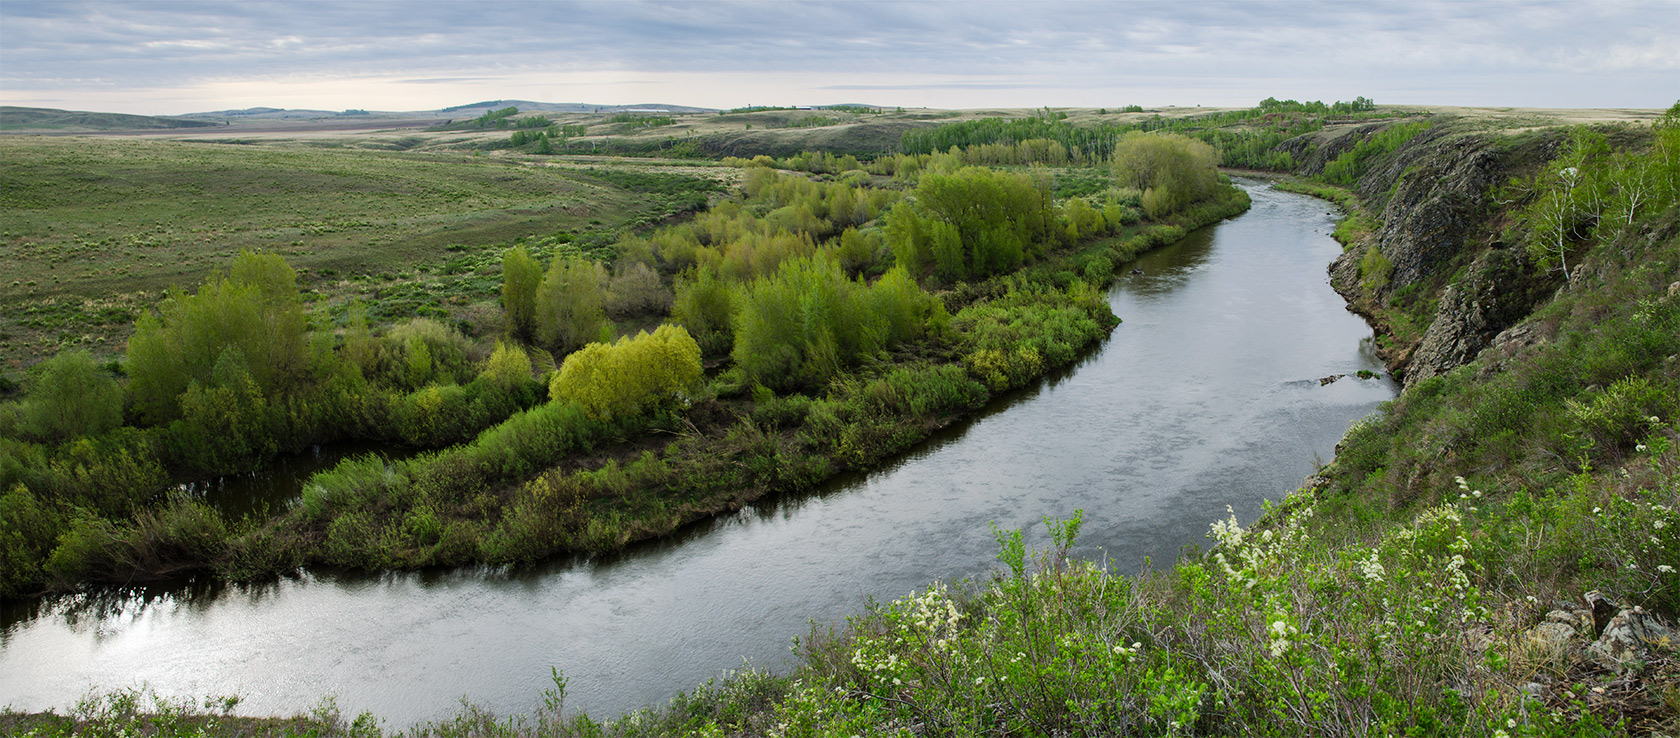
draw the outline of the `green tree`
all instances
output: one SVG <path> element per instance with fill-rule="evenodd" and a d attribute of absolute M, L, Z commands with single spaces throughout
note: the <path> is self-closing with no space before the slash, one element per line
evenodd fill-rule
<path fill-rule="evenodd" d="M 535 324 L 538 339 L 558 355 L 563 355 L 601 338 L 603 331 L 609 328 L 604 311 L 606 274 L 599 263 L 579 258 L 557 257 L 546 272 L 537 290 Z"/>
<path fill-rule="evenodd" d="M 1160 218 L 1214 194 L 1219 184 L 1217 167 L 1218 153 L 1208 144 L 1173 133 L 1163 134 L 1135 132 L 1125 135 L 1116 143 L 1113 158 L 1114 170 L 1121 186 L 1144 191 L 1144 210 L 1151 218 Z"/>
<path fill-rule="evenodd" d="M 508 334 L 519 340 L 529 342 L 535 337 L 536 294 L 543 277 L 543 270 L 539 263 L 530 256 L 525 246 L 519 245 L 510 249 L 504 254 L 502 296 Z"/>
<path fill-rule="evenodd" d="M 1567 256 L 1574 243 L 1590 236 L 1602 212 L 1605 202 L 1600 160 L 1608 153 L 1608 145 L 1603 135 L 1583 127 L 1574 130 L 1562 153 L 1546 165 L 1527 185 L 1534 197 L 1519 216 L 1530 227 L 1526 248 L 1531 257 L 1543 267 L 1557 266 L 1566 279 L 1570 278 Z"/>
<path fill-rule="evenodd" d="M 900 265 L 917 272 L 933 271 L 948 281 L 982 277 L 1019 268 L 1026 259 L 1038 255 L 1053 238 L 1057 220 L 1047 177 L 995 171 L 984 167 L 961 167 L 950 174 L 926 173 L 920 178 L 913 203 L 901 203 L 891 211 L 888 221 L 888 243 Z"/>
<path fill-rule="evenodd" d="M 733 344 L 733 318 L 735 307 L 735 289 L 712 269 L 703 267 L 693 270 L 688 277 L 677 282 L 676 295 L 672 310 L 672 318 L 679 325 L 683 326 L 697 342 L 706 356 L 717 356 L 727 353 Z"/>
<path fill-rule="evenodd" d="M 214 276 L 194 294 L 174 292 L 164 301 L 157 314 L 142 315 L 129 342 L 128 358 L 129 388 L 137 414 L 156 423 L 178 416 L 178 399 L 191 381 L 207 382 L 216 363 L 226 349 L 233 346 L 246 363 L 246 370 L 262 393 L 273 395 L 305 379 L 309 364 L 305 320 L 293 270 L 277 255 L 242 251 L 224 275 Z"/>
<path fill-rule="evenodd" d="M 61 353 L 41 364 L 24 407 L 24 428 L 29 435 L 49 441 L 61 441 L 80 436 L 98 435 L 121 424 L 123 395 L 120 385 L 94 359 L 88 351 L 79 349 Z"/>

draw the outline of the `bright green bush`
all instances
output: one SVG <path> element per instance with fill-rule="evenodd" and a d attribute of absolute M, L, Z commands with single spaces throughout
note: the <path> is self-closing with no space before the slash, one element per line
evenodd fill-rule
<path fill-rule="evenodd" d="M 913 200 L 896 206 L 888 218 L 887 242 L 899 265 L 919 274 L 931 271 L 948 281 L 979 278 L 1015 270 L 1056 240 L 1060 225 L 1053 205 L 1048 177 L 1001 172 L 981 167 L 964 167 L 948 175 L 930 173 L 921 177 Z"/>
<path fill-rule="evenodd" d="M 625 337 L 613 344 L 592 343 L 567 357 L 550 384 L 550 396 L 554 401 L 576 403 L 593 417 L 602 418 L 642 414 L 658 407 L 684 403 L 695 391 L 702 376 L 700 348 L 682 327 L 663 325 L 650 334 L 643 332 L 634 337 Z"/>
<path fill-rule="evenodd" d="M 952 319 L 952 332 L 961 337 L 965 363 L 974 375 L 995 391 L 1017 387 L 1041 375 L 1045 368 L 1069 364 L 1081 350 L 1105 335 L 1115 320 L 1107 305 L 1084 281 L 1074 280 L 1068 292 L 1038 289 L 1013 291 L 1002 298 L 965 308 Z"/>
<path fill-rule="evenodd" d="M 744 285 L 737 304 L 732 358 L 752 379 L 768 386 L 780 388 L 821 385 L 844 368 L 891 345 L 922 335 L 931 326 L 937 330 L 944 322 L 944 310 L 938 300 L 927 294 L 901 269 L 895 269 L 873 285 L 850 281 L 837 263 L 823 256 L 786 262 L 774 275 Z"/>
<path fill-rule="evenodd" d="M 1376 294 L 1388 285 L 1394 267 L 1376 244 L 1372 244 L 1361 259 L 1359 265 L 1360 282 L 1367 294 Z"/>
<path fill-rule="evenodd" d="M 532 363 L 525 349 L 517 344 L 510 344 L 498 341 L 495 350 L 487 360 L 480 376 L 498 386 L 509 390 L 523 386 L 532 381 Z"/>

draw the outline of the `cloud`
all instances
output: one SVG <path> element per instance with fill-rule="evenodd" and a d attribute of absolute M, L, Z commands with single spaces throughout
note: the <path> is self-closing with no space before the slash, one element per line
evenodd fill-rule
<path fill-rule="evenodd" d="M 1043 89 L 1044 85 L 1021 84 L 974 83 L 937 83 L 933 84 L 897 85 L 887 85 L 877 84 L 829 85 L 818 88 L 824 90 L 847 91 L 875 91 L 934 90 L 991 90 L 1014 89 Z"/>
<path fill-rule="evenodd" d="M 118 88 L 183 89 L 240 82 L 256 88 L 274 81 L 359 79 L 440 91 L 452 84 L 496 85 L 541 75 L 582 80 L 593 75 L 634 76 L 655 84 L 690 74 L 710 74 L 736 81 L 804 74 L 806 90 L 906 92 L 1112 91 L 1119 79 L 1138 89 L 1162 89 L 1175 80 L 1197 80 L 1257 100 L 1281 80 L 1297 81 L 1300 88 L 1274 91 L 1281 96 L 1343 97 L 1399 89 L 1462 90 L 1491 104 L 1660 106 L 1680 95 L 1680 0 L 1557 2 L 1402 0 L 1383 2 L 1204 0 L 1193 2 L 735 2 L 394 2 L 359 0 L 264 2 L 8 0 L 0 8 L 0 46 L 7 60 L 0 84 L 8 98 L 95 96 Z M 906 75 L 988 79 L 975 84 L 905 81 Z M 739 98 L 689 102 L 727 106 Z M 748 88 L 733 94 L 765 99 Z"/>

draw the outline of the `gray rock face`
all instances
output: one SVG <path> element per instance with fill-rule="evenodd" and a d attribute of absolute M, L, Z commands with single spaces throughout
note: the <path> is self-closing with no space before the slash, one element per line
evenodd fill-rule
<path fill-rule="evenodd" d="M 1441 297 L 1436 315 L 1411 359 L 1405 378 L 1407 386 L 1423 379 L 1445 373 L 1474 359 L 1504 330 L 1527 315 L 1542 297 L 1541 290 L 1532 288 L 1532 280 L 1524 272 L 1520 257 L 1508 250 L 1492 249 L 1481 254 L 1467 271 L 1467 276 L 1460 282 L 1447 287 Z"/>
<path fill-rule="evenodd" d="M 1557 275 L 1545 275 L 1528 264 L 1521 249 L 1507 247 L 1500 240 L 1493 199 L 1497 187 L 1552 144 L 1541 140 L 1513 148 L 1478 133 L 1467 133 L 1448 124 L 1437 124 L 1373 165 L 1356 184 L 1361 200 L 1381 215 L 1379 229 L 1341 255 L 1330 265 L 1331 284 L 1350 301 L 1350 309 L 1373 318 L 1388 310 L 1431 321 L 1420 338 L 1414 341 L 1398 340 L 1383 348 L 1383 360 L 1408 386 L 1473 361 L 1503 331 L 1519 322 L 1556 287 Z M 1381 264 L 1367 257 L 1374 248 L 1391 265 L 1385 279 L 1360 273 L 1362 263 Z M 1323 157 L 1368 135 L 1361 129 L 1322 143 Z"/>
<path fill-rule="evenodd" d="M 1599 639 L 1587 647 L 1588 657 L 1605 667 L 1619 674 L 1638 667 L 1650 658 L 1652 648 L 1670 652 L 1676 649 L 1675 633 L 1655 616 L 1639 607 L 1619 611 L 1610 619 Z"/>
<path fill-rule="evenodd" d="M 1423 280 L 1434 270 L 1466 248 L 1466 237 L 1480 224 L 1485 196 L 1495 180 L 1498 157 L 1490 144 L 1470 137 L 1435 142 L 1417 157 L 1404 157 L 1396 164 L 1405 166 L 1396 180 L 1381 217 L 1383 224 L 1374 241 L 1394 267 L 1387 289 L 1391 292 Z M 1361 182 L 1361 189 L 1382 184 Z"/>

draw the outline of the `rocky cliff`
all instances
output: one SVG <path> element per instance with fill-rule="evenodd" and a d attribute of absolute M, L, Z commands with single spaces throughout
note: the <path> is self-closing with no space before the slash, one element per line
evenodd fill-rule
<path fill-rule="evenodd" d="M 1371 319 L 1379 331 L 1382 355 L 1391 370 L 1409 385 L 1467 363 L 1493 342 L 1496 336 L 1525 317 L 1561 283 L 1561 277 L 1536 270 L 1521 250 L 1510 248 L 1500 239 L 1501 218 L 1495 193 L 1500 184 L 1533 168 L 1556 143 L 1556 136 L 1531 136 L 1510 140 L 1467 130 L 1454 122 L 1437 120 L 1424 132 L 1368 165 L 1353 188 L 1368 211 L 1379 216 L 1380 227 L 1350 247 L 1329 266 L 1332 284 L 1349 302 L 1351 309 Z M 1320 173 L 1328 162 L 1384 129 L 1385 123 L 1303 137 L 1288 144 L 1303 164 L 1300 174 Z"/>

